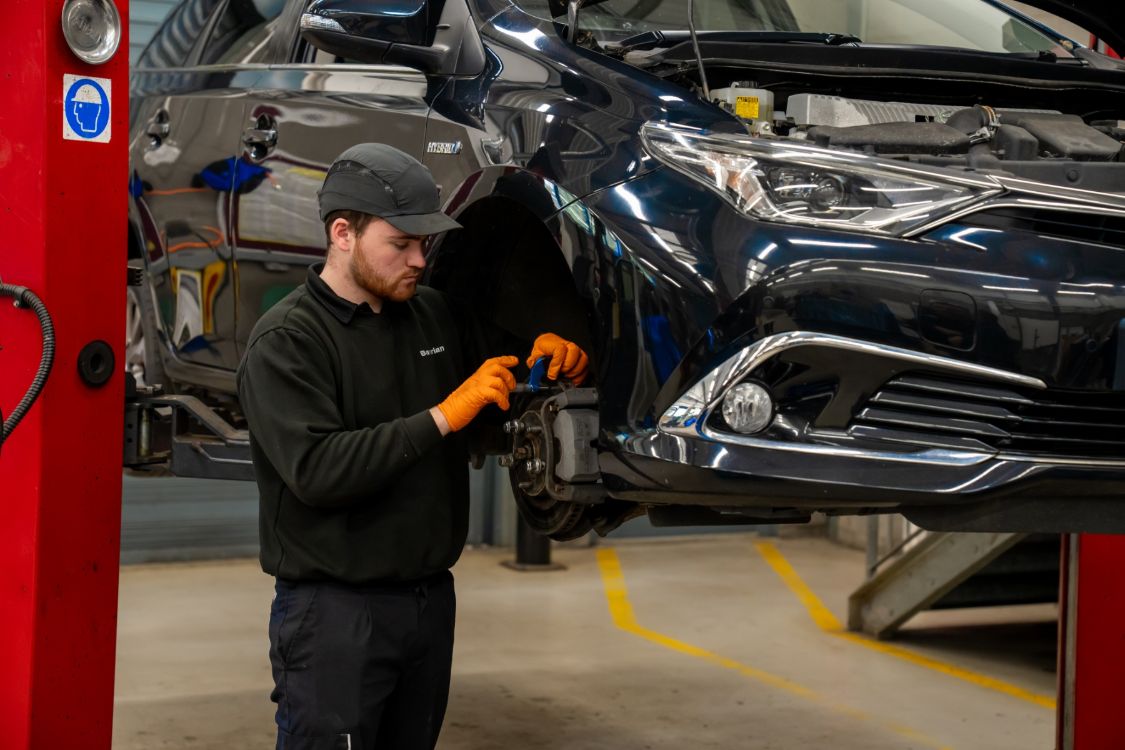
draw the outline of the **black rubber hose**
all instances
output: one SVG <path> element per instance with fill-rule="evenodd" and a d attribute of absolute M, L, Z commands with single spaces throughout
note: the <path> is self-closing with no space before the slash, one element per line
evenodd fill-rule
<path fill-rule="evenodd" d="M 37 399 L 45 385 L 52 368 L 55 354 L 55 335 L 52 320 L 46 307 L 40 298 L 26 287 L 11 285 L 0 282 L 0 297 L 7 296 L 15 298 L 17 307 L 29 307 L 36 313 L 39 319 L 42 333 L 42 353 L 39 368 L 30 387 L 15 409 L 8 418 L 4 419 L 0 436 L 0 445 L 7 439 Z"/>
<path fill-rule="evenodd" d="M 950 115 L 946 121 L 945 124 L 967 134 L 973 134 L 988 124 L 989 118 L 986 112 L 978 106 L 968 108 L 960 109 Z"/>
<path fill-rule="evenodd" d="M 688 0 L 687 8 L 688 12 L 688 25 L 693 48 L 697 63 L 704 95 L 704 100 L 710 102 L 710 92 L 704 64 L 699 44 L 695 23 L 694 4 L 694 0 Z"/>

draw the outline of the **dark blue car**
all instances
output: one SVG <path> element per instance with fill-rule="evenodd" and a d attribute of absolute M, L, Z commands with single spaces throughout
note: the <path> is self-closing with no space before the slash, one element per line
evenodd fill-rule
<path fill-rule="evenodd" d="M 1125 65 L 1000 3 L 986 0 L 664 0 L 184 0 L 153 39 L 133 74 L 130 251 L 149 273 L 131 299 L 132 368 L 138 379 L 199 395 L 238 421 L 233 374 L 254 322 L 326 253 L 315 197 L 328 165 L 346 146 L 372 140 L 393 144 L 425 161 L 441 186 L 445 209 L 464 226 L 431 247 L 428 282 L 475 308 L 504 351 L 524 351 L 536 334 L 548 329 L 577 341 L 591 354 L 594 376 L 585 386 L 522 394 L 503 429 L 483 434 L 475 450 L 502 454 L 525 519 L 556 539 L 611 528 L 642 511 L 663 524 L 800 521 L 812 514 L 899 511 L 928 529 L 1125 532 Z M 1118 5 L 1040 1 L 1123 50 L 1125 19 Z"/>

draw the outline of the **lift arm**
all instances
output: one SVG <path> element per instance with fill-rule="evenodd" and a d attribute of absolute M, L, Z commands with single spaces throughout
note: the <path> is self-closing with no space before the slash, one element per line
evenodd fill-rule
<path fill-rule="evenodd" d="M 164 395 L 159 387 L 138 388 L 131 377 L 126 377 L 126 390 L 123 465 L 138 470 L 165 468 L 176 476 L 216 479 L 253 481 L 254 477 L 250 454 L 248 431 L 236 429 L 211 408 L 196 397 L 184 395 Z"/>

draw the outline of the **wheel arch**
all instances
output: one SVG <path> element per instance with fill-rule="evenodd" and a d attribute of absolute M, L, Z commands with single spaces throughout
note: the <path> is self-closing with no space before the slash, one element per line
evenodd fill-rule
<path fill-rule="evenodd" d="M 501 189 L 460 207 L 455 216 L 463 228 L 446 234 L 432 250 L 429 260 L 428 282 L 478 313 L 484 323 L 497 327 L 514 339 L 529 343 L 539 333 L 550 331 L 580 344 L 596 362 L 598 337 L 591 269 L 597 259 L 571 249 L 562 234 L 554 207 L 541 185 L 539 191 L 518 197 Z"/>

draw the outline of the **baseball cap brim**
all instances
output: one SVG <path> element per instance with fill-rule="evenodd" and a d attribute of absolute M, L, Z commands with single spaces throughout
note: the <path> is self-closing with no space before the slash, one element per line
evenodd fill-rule
<path fill-rule="evenodd" d="M 438 211 L 433 213 L 392 216 L 381 217 L 398 230 L 410 235 L 423 236 L 433 235 L 443 232 L 463 228 L 460 224 L 442 212 Z"/>

